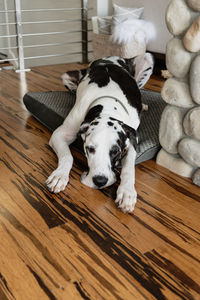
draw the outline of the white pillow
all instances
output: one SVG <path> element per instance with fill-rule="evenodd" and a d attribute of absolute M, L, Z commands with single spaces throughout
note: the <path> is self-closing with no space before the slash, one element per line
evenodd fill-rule
<path fill-rule="evenodd" d="M 113 4 L 114 13 L 113 14 L 113 24 L 115 25 L 120 23 L 126 20 L 131 19 L 139 19 L 141 16 L 144 10 L 144 7 L 136 8 L 131 7 L 127 7 L 119 6 L 115 4 Z"/>
<path fill-rule="evenodd" d="M 109 35 L 113 32 L 111 32 L 112 22 L 112 16 L 108 16 L 104 17 L 99 17 L 97 18 L 98 26 L 98 30 L 99 34 L 104 34 Z"/>

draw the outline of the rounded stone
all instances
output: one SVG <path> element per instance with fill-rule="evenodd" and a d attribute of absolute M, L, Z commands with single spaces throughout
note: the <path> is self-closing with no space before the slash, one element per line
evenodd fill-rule
<path fill-rule="evenodd" d="M 187 0 L 187 2 L 190 8 L 191 8 L 196 11 L 200 11 L 200 1 L 198 0 Z"/>
<path fill-rule="evenodd" d="M 182 158 L 172 155 L 168 153 L 163 149 L 161 149 L 158 154 L 156 160 L 157 164 L 158 164 L 166 168 L 175 173 L 184 177 L 188 177 L 191 178 L 194 168 L 190 165 L 185 162 Z"/>
<path fill-rule="evenodd" d="M 194 173 L 192 177 L 192 179 L 193 183 L 199 186 L 200 186 L 200 169 L 197 169 Z"/>
<path fill-rule="evenodd" d="M 189 111 L 184 118 L 183 124 L 184 130 L 187 135 L 199 140 L 200 140 L 200 107 L 196 107 L 190 110 Z"/>
<path fill-rule="evenodd" d="M 193 107 L 195 105 L 192 99 L 190 92 L 189 85 L 185 82 L 183 82 L 174 78 L 170 78 L 166 80 L 161 92 L 161 95 L 164 101 L 172 105 L 179 106 L 177 107 L 189 108 Z"/>
<path fill-rule="evenodd" d="M 193 56 L 193 54 L 187 51 L 186 50 L 183 45 L 182 40 L 181 40 L 177 38 L 173 38 L 167 43 L 166 52 L 166 62 L 167 68 L 171 74 L 175 76 L 175 77 L 182 78 L 186 76 L 189 71 L 191 63 Z"/>
<path fill-rule="evenodd" d="M 191 22 L 191 12 L 184 0 L 172 0 L 169 4 L 166 13 L 166 24 L 170 33 L 176 36 L 181 34 L 187 29 Z"/>
<path fill-rule="evenodd" d="M 193 52 L 198 52 L 200 49 L 200 15 L 199 17 L 195 19 L 195 20 L 188 30 L 187 31 L 183 39 L 183 42 L 184 46 L 188 51 Z"/>
<path fill-rule="evenodd" d="M 200 55 L 196 56 L 194 60 L 193 60 L 191 65 L 189 78 L 190 84 L 190 90 L 193 100 L 198 104 L 200 104 Z"/>
<path fill-rule="evenodd" d="M 184 138 L 179 142 L 178 149 L 179 153 L 184 160 L 189 164 L 195 167 L 200 167 L 200 141 L 195 140 L 195 139 L 188 138 Z"/>
<path fill-rule="evenodd" d="M 186 111 L 182 109 L 174 106 L 168 105 L 167 105 L 164 110 L 161 117 L 159 132 L 159 140 L 162 147 L 168 152 L 172 154 L 177 154 L 178 152 L 178 143 L 183 136 L 183 128 L 182 123 L 183 119 L 183 115 Z"/>

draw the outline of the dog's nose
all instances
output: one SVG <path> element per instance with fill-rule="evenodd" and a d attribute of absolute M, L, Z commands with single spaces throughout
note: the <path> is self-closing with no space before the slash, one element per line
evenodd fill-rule
<path fill-rule="evenodd" d="M 100 188 L 101 186 L 102 188 L 105 184 L 106 186 L 106 184 L 108 180 L 108 178 L 104 176 L 98 175 L 96 176 L 95 176 L 92 178 L 95 185 Z"/>

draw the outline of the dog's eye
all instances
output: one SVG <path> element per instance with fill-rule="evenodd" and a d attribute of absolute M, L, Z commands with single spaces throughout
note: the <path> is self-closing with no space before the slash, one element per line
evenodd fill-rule
<path fill-rule="evenodd" d="M 111 157 L 115 157 L 119 154 L 120 150 L 118 146 L 113 146 L 110 151 L 110 155 Z"/>
<path fill-rule="evenodd" d="M 91 146 L 86 146 L 86 150 L 88 154 L 89 153 L 94 154 L 95 152 L 95 148 Z"/>

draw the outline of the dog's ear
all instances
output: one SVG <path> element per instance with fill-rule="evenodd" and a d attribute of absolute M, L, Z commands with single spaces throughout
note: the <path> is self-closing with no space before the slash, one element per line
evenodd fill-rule
<path fill-rule="evenodd" d="M 125 125 L 123 122 L 122 127 L 126 134 L 132 145 L 133 145 L 136 151 L 138 143 L 138 138 L 136 130 L 126 124 Z"/>
<path fill-rule="evenodd" d="M 79 83 L 84 76 L 86 75 L 87 69 L 83 69 L 81 70 L 69 71 L 65 73 L 60 77 L 62 77 L 62 81 L 66 88 L 72 91 L 76 91 Z"/>
<path fill-rule="evenodd" d="M 143 54 L 145 55 L 140 55 L 130 59 L 126 59 L 126 62 L 128 66 L 129 70 L 129 71 L 135 79 L 139 88 L 142 88 L 146 83 L 150 77 L 153 71 L 154 64 L 154 60 L 152 54 L 148 53 Z"/>
<path fill-rule="evenodd" d="M 80 127 L 79 131 L 77 135 L 79 138 L 81 136 L 84 141 L 85 135 L 89 127 L 89 123 L 87 122 L 83 122 Z"/>

